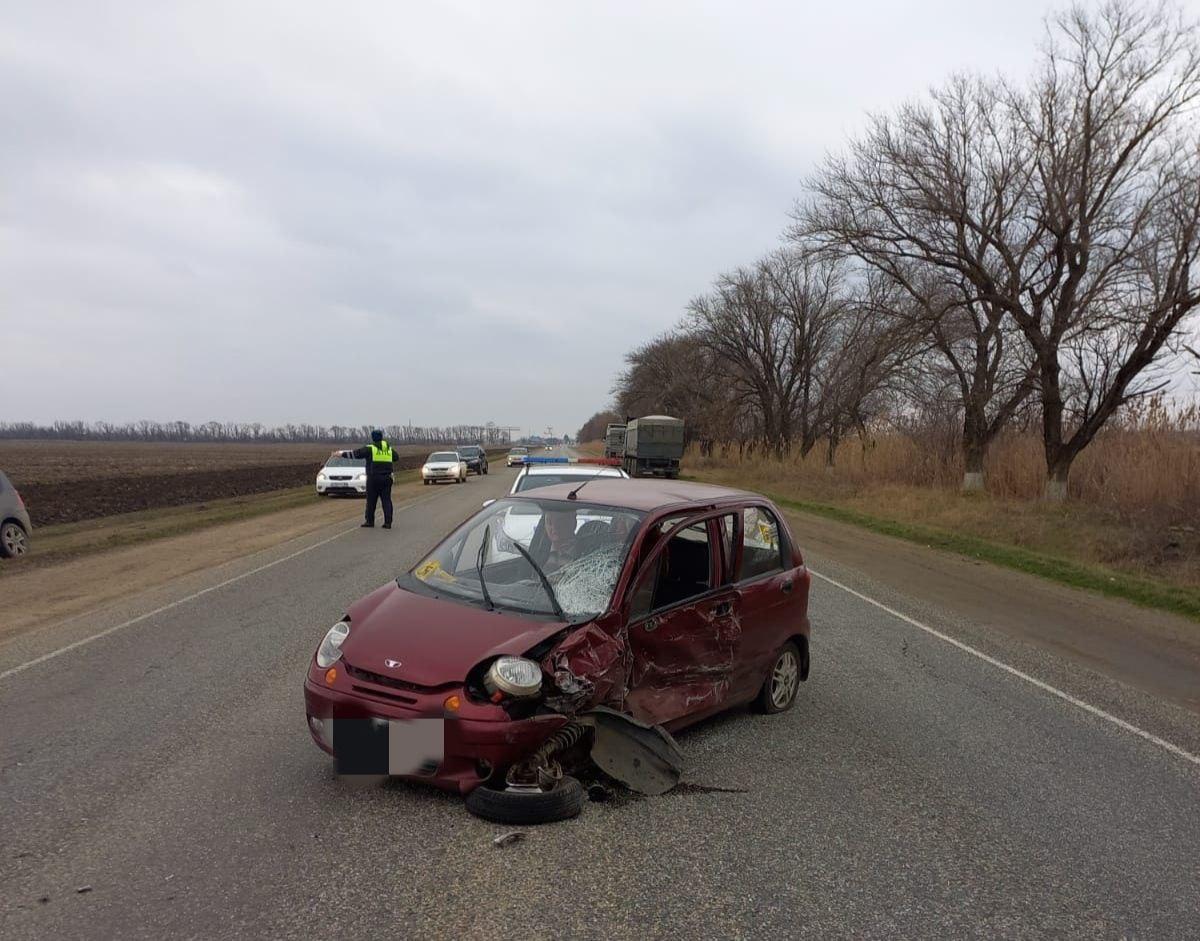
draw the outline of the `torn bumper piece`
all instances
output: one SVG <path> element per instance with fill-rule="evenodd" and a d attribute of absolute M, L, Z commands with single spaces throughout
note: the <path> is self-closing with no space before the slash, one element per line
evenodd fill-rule
<path fill-rule="evenodd" d="M 636 792 L 649 795 L 661 795 L 675 787 L 681 779 L 684 762 L 682 752 L 672 736 L 664 728 L 645 724 L 623 713 L 604 707 L 599 707 L 579 717 L 579 722 L 593 726 L 594 734 L 591 756 L 594 763 L 608 775 Z"/>

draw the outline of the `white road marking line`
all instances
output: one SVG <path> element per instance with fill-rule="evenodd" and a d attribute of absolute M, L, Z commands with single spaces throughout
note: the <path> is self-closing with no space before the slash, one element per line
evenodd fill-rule
<path fill-rule="evenodd" d="M 101 631 L 6 670 L 0 673 L 0 681 L 43 663 L 172 609 L 304 554 L 329 543 L 361 528 L 359 523 L 329 537 L 290 554 L 193 593 L 119 624 Z M 395 514 L 435 499 L 431 496 L 395 507 Z"/>
<path fill-rule="evenodd" d="M 910 617 L 830 577 L 817 572 L 810 568 L 809 572 L 814 576 L 882 610 L 900 620 L 929 634 L 934 637 L 1071 704 L 1082 710 L 1137 736 L 1195 765 L 1200 766 L 1200 757 L 1149 732 L 1003 662 L 971 646 Z"/>

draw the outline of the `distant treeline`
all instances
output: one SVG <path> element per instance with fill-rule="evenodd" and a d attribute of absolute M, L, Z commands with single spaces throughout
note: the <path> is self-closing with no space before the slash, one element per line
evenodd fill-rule
<path fill-rule="evenodd" d="M 105 422 L 57 421 L 47 426 L 29 422 L 0 422 L 0 439 L 27 439 L 215 443 L 338 443 L 367 440 L 373 427 L 369 425 L 356 426 L 300 424 L 269 426 L 260 423 L 218 422 L 214 421 L 198 424 L 181 421 L 161 422 L 144 420 L 122 424 Z M 486 445 L 508 443 L 510 434 L 504 429 L 488 424 L 445 426 L 386 425 L 383 429 L 388 440 L 395 444 L 480 443 Z"/>

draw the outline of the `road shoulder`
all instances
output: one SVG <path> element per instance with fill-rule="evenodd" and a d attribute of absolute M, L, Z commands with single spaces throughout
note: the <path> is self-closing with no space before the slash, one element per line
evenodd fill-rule
<path fill-rule="evenodd" d="M 1193 713 L 1200 713 L 1200 626 L 1189 619 L 1050 582 L 1037 577 L 945 551 L 922 546 L 812 514 L 785 509 L 790 527 L 816 570 L 826 562 L 865 576 L 867 592 L 908 599 L 910 606 L 939 611 L 941 618 L 960 629 L 970 625 L 973 633 L 999 641 L 1008 638 L 1035 649 L 1065 657 L 1094 672 Z"/>
<path fill-rule="evenodd" d="M 362 516 L 363 504 L 357 500 L 318 500 L 313 496 L 312 502 L 231 522 L 225 522 L 175 536 L 169 536 L 5 574 L 0 582 L 4 610 L 0 628 L 0 644 L 5 644 L 44 627 L 86 614 L 182 579 L 295 540 L 336 524 L 348 525 Z M 394 497 L 398 504 L 422 494 L 420 483 L 409 482 L 395 486 Z"/>

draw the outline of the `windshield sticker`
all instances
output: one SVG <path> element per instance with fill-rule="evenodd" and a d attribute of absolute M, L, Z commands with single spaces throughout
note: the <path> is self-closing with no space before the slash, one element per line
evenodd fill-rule
<path fill-rule="evenodd" d="M 423 581 L 428 581 L 430 577 L 435 575 L 443 580 L 451 582 L 456 582 L 457 578 L 443 569 L 439 561 L 435 559 L 428 561 L 417 568 L 414 572 L 415 576 Z"/>

